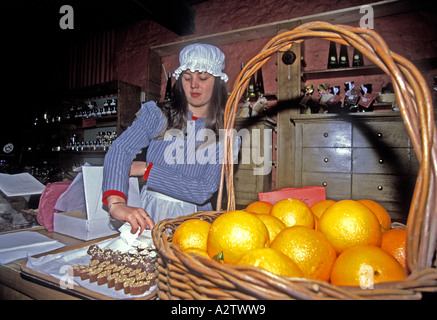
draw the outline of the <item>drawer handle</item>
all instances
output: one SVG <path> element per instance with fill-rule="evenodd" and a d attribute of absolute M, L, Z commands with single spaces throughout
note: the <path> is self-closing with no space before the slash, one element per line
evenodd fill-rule
<path fill-rule="evenodd" d="M 324 137 L 328 137 L 329 135 L 326 131 L 323 135 Z"/>
<path fill-rule="evenodd" d="M 383 186 L 381 185 L 380 185 L 376 188 L 380 191 L 384 190 L 383 189 Z"/>
<path fill-rule="evenodd" d="M 381 158 L 379 161 L 380 164 L 383 164 L 384 162 L 383 158 L 382 160 Z"/>
<path fill-rule="evenodd" d="M 326 163 L 330 160 L 328 158 L 324 158 L 324 162 Z"/>
<path fill-rule="evenodd" d="M 326 187 L 327 186 L 327 182 L 323 182 L 322 185 L 322 186 Z"/>
<path fill-rule="evenodd" d="M 377 137 L 382 138 L 383 136 L 383 135 L 380 131 L 378 134 L 377 132 Z"/>

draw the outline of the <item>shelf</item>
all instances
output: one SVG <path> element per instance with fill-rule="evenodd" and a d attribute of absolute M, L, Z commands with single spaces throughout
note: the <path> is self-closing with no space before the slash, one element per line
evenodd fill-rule
<path fill-rule="evenodd" d="M 114 80 L 107 82 L 93 85 L 85 87 L 77 88 L 70 90 L 64 94 L 64 97 L 76 99 L 87 99 L 112 95 L 117 95 L 119 87 L 122 81 Z"/>
<path fill-rule="evenodd" d="M 85 119 L 90 120 L 96 119 L 95 125 L 93 125 L 83 126 L 83 118 L 78 118 L 70 119 L 65 121 L 65 124 L 70 124 L 74 125 L 79 129 L 89 129 L 102 127 L 117 126 L 117 116 L 107 116 L 103 117 L 87 118 Z"/>
<path fill-rule="evenodd" d="M 305 82 L 307 80 L 312 80 L 320 78 L 332 78 L 354 76 L 363 76 L 380 74 L 384 74 L 381 68 L 375 65 L 371 65 L 367 66 L 356 67 L 342 68 L 328 69 L 312 70 L 302 70 L 302 76 Z M 412 62 L 418 69 L 423 70 L 429 70 L 433 69 L 437 67 L 437 58 L 428 58 L 415 61 Z"/>
<path fill-rule="evenodd" d="M 320 78 L 330 78 L 339 77 L 356 76 L 357 74 L 361 75 L 365 75 L 383 74 L 383 71 L 377 66 L 374 65 L 370 66 L 353 67 L 345 68 L 326 69 L 316 70 L 303 70 L 302 73 L 303 78 L 307 80 L 312 80 Z"/>
<path fill-rule="evenodd" d="M 91 150 L 77 151 L 63 150 L 61 151 L 63 154 L 74 155 L 82 155 L 80 156 L 87 155 L 94 155 L 99 156 L 104 155 L 106 154 L 108 150 Z"/>

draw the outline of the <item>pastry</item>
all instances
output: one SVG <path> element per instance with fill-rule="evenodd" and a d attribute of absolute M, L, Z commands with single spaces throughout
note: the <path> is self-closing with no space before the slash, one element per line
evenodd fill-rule
<path fill-rule="evenodd" d="M 107 278 L 111 273 L 111 271 L 107 270 L 103 270 L 103 271 L 99 273 L 97 277 L 97 281 L 98 285 L 102 285 L 106 283 L 107 283 Z"/>
<path fill-rule="evenodd" d="M 82 270 L 86 268 L 88 268 L 88 266 L 84 265 L 77 265 L 72 267 L 73 276 L 75 277 L 80 276 Z"/>
<path fill-rule="evenodd" d="M 119 276 L 115 278 L 115 282 L 114 284 L 115 290 L 121 290 L 123 288 L 123 284 L 127 279 L 128 278 L 126 274 L 122 275 L 119 275 Z"/>
<path fill-rule="evenodd" d="M 135 278 L 129 278 L 125 281 L 124 281 L 123 285 L 124 291 L 125 294 L 129 294 L 130 292 L 130 288 L 135 282 Z"/>
<path fill-rule="evenodd" d="M 111 273 L 111 274 L 107 276 L 107 284 L 108 288 L 111 288 L 115 286 L 115 280 L 119 275 L 119 273 Z"/>
<path fill-rule="evenodd" d="M 90 271 L 91 271 L 95 268 L 93 267 L 89 267 L 89 266 L 80 270 L 80 276 L 81 280 L 85 280 L 89 279 L 89 275 Z"/>
<path fill-rule="evenodd" d="M 131 285 L 130 288 L 130 294 L 133 295 L 140 295 L 146 292 L 150 287 L 150 283 L 147 281 L 137 281 Z"/>
<path fill-rule="evenodd" d="M 127 252 L 123 253 L 118 250 L 112 250 L 108 248 L 102 250 L 99 246 L 94 244 L 89 247 L 87 251 L 91 258 L 88 266 L 84 265 L 77 265 L 72 268 L 73 276 L 80 276 L 81 280 L 88 280 L 92 283 L 97 281 L 97 285 L 107 284 L 108 288 L 113 288 L 117 290 L 123 289 L 124 294 L 138 295 L 142 294 L 151 288 L 155 283 L 158 273 L 155 267 L 157 257 L 156 246 L 140 242 L 137 247 L 131 249 Z"/>
<path fill-rule="evenodd" d="M 102 272 L 104 268 L 98 267 L 93 269 L 89 272 L 89 279 L 90 283 L 96 282 L 97 280 L 97 278 L 98 274 Z"/>

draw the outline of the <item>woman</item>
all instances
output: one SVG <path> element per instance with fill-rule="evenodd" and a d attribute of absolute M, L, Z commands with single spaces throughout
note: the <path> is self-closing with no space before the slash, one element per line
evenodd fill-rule
<path fill-rule="evenodd" d="M 173 98 L 170 103 L 157 105 L 153 102 L 145 103 L 141 109 L 141 113 L 129 128 L 114 141 L 105 158 L 103 178 L 103 201 L 108 207 L 110 215 L 116 219 L 130 223 L 132 233 L 154 227 L 154 223 L 165 218 L 188 214 L 198 211 L 212 210 L 211 198 L 218 189 L 220 176 L 222 153 L 218 143 L 211 144 L 211 139 L 203 138 L 205 132 L 213 132 L 216 138 L 223 127 L 223 115 L 227 97 L 227 91 L 225 83 L 229 78 L 223 73 L 225 56 L 217 47 L 206 44 L 194 44 L 186 47 L 181 51 L 179 59 L 180 65 L 174 74 L 176 82 L 173 88 Z M 141 192 L 142 208 L 129 207 L 126 203 L 129 176 L 141 176 L 147 181 Z M 147 147 L 146 162 L 133 161 L 137 154 Z"/>

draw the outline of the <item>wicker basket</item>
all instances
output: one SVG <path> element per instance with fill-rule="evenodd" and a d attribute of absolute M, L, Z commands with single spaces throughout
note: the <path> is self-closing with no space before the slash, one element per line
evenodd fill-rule
<path fill-rule="evenodd" d="M 225 117 L 225 128 L 233 128 L 238 103 L 252 75 L 269 59 L 272 54 L 288 47 L 294 42 L 301 42 L 305 38 L 323 38 L 355 47 L 391 77 L 403 119 L 420 163 L 420 167 L 407 222 L 407 261 L 410 274 L 404 281 L 375 284 L 373 289 L 364 290 L 359 287 L 338 287 L 325 282 L 301 278 L 281 277 L 254 267 L 221 264 L 211 259 L 198 255 L 185 253 L 176 245 L 171 242 L 173 233 L 180 224 L 189 219 L 201 219 L 211 222 L 223 212 L 218 211 L 200 212 L 157 223 L 152 233 L 154 242 L 160 254 L 158 261 L 158 298 L 163 299 L 420 299 L 423 292 L 437 292 L 437 270 L 435 266 L 437 227 L 436 173 L 437 169 L 437 133 L 433 117 L 432 99 L 427 85 L 422 76 L 411 63 L 397 54 L 390 51 L 380 36 L 371 30 L 330 24 L 323 22 L 312 22 L 300 26 L 291 31 L 280 34 L 269 41 L 259 53 L 247 64 L 238 77 L 226 106 Z M 226 165 L 223 165 L 219 196 L 220 202 L 225 180 L 228 192 L 228 211 L 235 210 L 235 201 L 233 181 L 232 148 L 228 147 L 230 139 L 225 142 Z"/>

